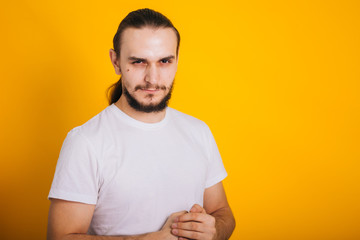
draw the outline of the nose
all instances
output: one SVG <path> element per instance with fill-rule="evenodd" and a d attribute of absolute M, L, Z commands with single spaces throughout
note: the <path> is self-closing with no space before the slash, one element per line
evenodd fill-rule
<path fill-rule="evenodd" d="M 145 82 L 152 84 L 156 84 L 158 82 L 159 78 L 159 70 L 156 65 L 152 64 L 149 64 L 146 69 L 145 80 Z"/>

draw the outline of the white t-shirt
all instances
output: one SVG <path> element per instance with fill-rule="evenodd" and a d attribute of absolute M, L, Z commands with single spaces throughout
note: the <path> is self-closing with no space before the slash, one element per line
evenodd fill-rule
<path fill-rule="evenodd" d="M 97 115 L 84 124 L 71 130 L 64 141 L 60 153 L 51 189 L 48 197 L 96 205 L 88 233 L 99 235 L 131 235 L 159 231 L 170 214 L 176 212 L 190 209 L 193 204 L 203 205 L 203 195 L 205 189 L 223 180 L 227 175 L 214 139 L 206 123 L 167 106 L 165 119 L 155 123 L 145 123 L 134 119 L 122 112 L 115 104 L 111 104 Z"/>

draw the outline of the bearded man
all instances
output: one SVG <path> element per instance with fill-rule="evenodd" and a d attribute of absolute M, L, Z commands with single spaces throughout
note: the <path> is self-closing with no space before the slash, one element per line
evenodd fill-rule
<path fill-rule="evenodd" d="M 51 201 L 48 224 L 48 240 L 69 239 L 109 239 L 128 240 L 132 239 L 147 240 L 206 239 L 213 240 L 228 239 L 235 226 L 235 221 L 227 200 L 222 181 L 227 175 L 213 136 L 205 123 L 195 118 L 180 112 L 167 106 L 170 98 L 178 63 L 180 35 L 169 19 L 160 13 L 149 9 L 141 9 L 128 14 L 120 24 L 114 39 L 114 49 L 110 49 L 110 59 L 117 75 L 121 75 L 120 80 L 112 86 L 109 106 L 84 124 L 74 128 L 68 133 L 61 149 L 52 185 L 48 197 Z"/>

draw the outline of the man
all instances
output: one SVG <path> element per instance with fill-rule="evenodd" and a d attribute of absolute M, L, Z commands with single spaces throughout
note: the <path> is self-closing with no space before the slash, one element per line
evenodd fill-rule
<path fill-rule="evenodd" d="M 48 240 L 69 239 L 117 239 L 121 240 L 138 239 L 163 239 L 167 240 L 182 239 L 228 239 L 236 225 L 221 182 L 227 175 L 213 137 L 208 127 L 201 121 L 168 107 L 177 66 L 180 37 L 177 30 L 164 15 L 149 9 L 142 9 L 130 13 L 120 24 L 114 39 L 114 49 L 110 49 L 110 58 L 116 73 L 122 76 L 114 86 L 109 106 L 97 115 L 84 124 L 71 130 L 63 143 L 49 197 L 51 204 L 49 212 Z"/>

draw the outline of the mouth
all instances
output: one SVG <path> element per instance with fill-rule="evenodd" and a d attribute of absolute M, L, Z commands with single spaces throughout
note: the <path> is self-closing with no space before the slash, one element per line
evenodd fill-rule
<path fill-rule="evenodd" d="M 166 90 L 166 87 L 164 86 L 152 86 L 146 85 L 148 86 L 137 86 L 135 87 L 135 91 L 139 90 L 149 93 L 154 93 L 158 92 L 162 90 Z"/>
<path fill-rule="evenodd" d="M 152 88 L 142 88 L 139 90 L 149 93 L 154 93 L 160 91 L 160 89 Z"/>

